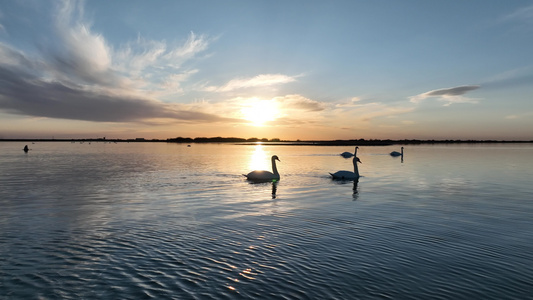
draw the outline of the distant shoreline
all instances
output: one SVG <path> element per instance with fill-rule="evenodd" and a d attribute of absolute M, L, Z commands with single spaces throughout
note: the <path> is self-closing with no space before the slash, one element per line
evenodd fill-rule
<path fill-rule="evenodd" d="M 195 144 L 217 143 L 247 145 L 253 145 L 260 144 L 264 145 L 287 146 L 381 146 L 419 144 L 474 144 L 503 143 L 507 144 L 516 143 L 533 143 L 533 140 L 529 141 L 514 141 L 492 140 L 418 140 L 414 139 L 408 140 L 379 140 L 375 139 L 369 140 L 362 139 L 354 140 L 313 140 L 305 141 L 297 140 L 295 141 L 274 139 L 276 140 L 259 139 L 253 138 L 249 139 L 233 138 L 225 138 L 218 137 L 214 138 L 193 138 L 157 139 L 104 139 L 100 138 L 94 139 L 0 139 L 0 142 L 68 142 L 75 143 L 92 142 L 115 143 L 164 143 Z"/>

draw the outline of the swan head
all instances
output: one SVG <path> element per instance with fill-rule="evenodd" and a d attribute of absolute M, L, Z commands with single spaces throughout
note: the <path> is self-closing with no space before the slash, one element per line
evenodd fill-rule
<path fill-rule="evenodd" d="M 280 160 L 277 155 L 273 155 L 272 158 L 272 160 L 275 160 L 280 161 Z"/>
<path fill-rule="evenodd" d="M 362 162 L 358 157 L 354 157 L 354 163 L 357 162 L 362 163 Z"/>

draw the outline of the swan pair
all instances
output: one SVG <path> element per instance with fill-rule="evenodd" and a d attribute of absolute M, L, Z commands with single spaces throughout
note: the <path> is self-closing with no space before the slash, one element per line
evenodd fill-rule
<path fill-rule="evenodd" d="M 330 173 L 330 174 L 334 180 L 354 180 L 354 181 L 358 180 L 360 176 L 359 173 L 357 163 L 362 163 L 360 159 L 356 156 L 357 154 L 358 147 L 355 147 L 355 150 L 353 154 L 348 152 L 344 152 L 340 155 L 346 158 L 353 156 L 353 160 L 354 172 L 342 170 L 334 173 Z"/>
<path fill-rule="evenodd" d="M 390 155 L 394 157 L 403 156 L 403 151 L 404 147 L 401 147 L 401 152 L 394 151 L 390 152 Z M 353 154 L 350 152 L 344 152 L 340 154 L 340 155 L 345 158 L 349 158 L 353 156 L 355 156 L 355 154 Z M 357 151 L 358 147 L 355 148 L 355 153 L 357 153 Z"/>
<path fill-rule="evenodd" d="M 273 172 L 262 170 L 256 170 L 251 172 L 247 174 L 241 174 L 244 176 L 250 181 L 257 182 L 275 182 L 280 180 L 280 176 L 276 164 L 276 160 L 280 161 L 277 155 L 273 155 L 271 158 L 272 168 Z M 356 147 L 353 157 L 354 172 L 348 171 L 338 171 L 334 173 L 330 173 L 333 179 L 342 180 L 356 180 L 360 177 L 358 169 L 357 163 L 362 163 L 360 159 L 356 155 L 358 147 Z"/>

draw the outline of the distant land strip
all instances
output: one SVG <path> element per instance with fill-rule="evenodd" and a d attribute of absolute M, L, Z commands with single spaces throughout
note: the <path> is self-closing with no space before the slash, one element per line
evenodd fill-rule
<path fill-rule="evenodd" d="M 176 137 L 178 138 L 160 139 L 147 139 L 143 138 L 129 139 L 84 138 L 80 139 L 0 139 L 0 142 L 69 142 L 73 143 L 94 142 L 117 143 L 132 142 L 154 142 L 177 143 L 230 143 L 248 145 L 254 145 L 260 143 L 264 145 L 284 145 L 323 146 L 384 146 L 400 144 L 404 145 L 411 144 L 461 144 L 498 143 L 533 143 L 533 140 L 528 141 L 516 140 L 431 140 L 405 139 L 399 140 L 383 139 L 374 139 L 328 140 L 309 140 L 305 141 L 299 140 L 281 140 L 277 138 L 271 139 L 247 138 L 249 139 L 230 137 L 204 137 L 190 138 Z"/>

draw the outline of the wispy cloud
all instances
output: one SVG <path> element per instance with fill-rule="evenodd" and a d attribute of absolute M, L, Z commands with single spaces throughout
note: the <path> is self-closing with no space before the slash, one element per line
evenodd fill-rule
<path fill-rule="evenodd" d="M 360 106 L 361 104 L 362 99 L 359 97 L 353 97 L 347 101 L 341 102 L 336 104 L 337 107 L 351 107 Z"/>
<path fill-rule="evenodd" d="M 55 31 L 47 33 L 50 43 L 43 42 L 36 53 L 28 54 L 9 45 L 0 44 L 0 109 L 13 114 L 52 118 L 110 122 L 143 122 L 160 118 L 172 119 L 177 122 L 217 122 L 225 119 L 216 115 L 194 110 L 185 104 L 169 104 L 158 100 L 153 96 L 162 91 L 180 92 L 182 83 L 198 70 L 184 70 L 180 68 L 183 63 L 208 48 L 209 42 L 207 38 L 191 33 L 184 43 L 171 47 L 165 42 L 149 41 L 139 38 L 117 50 L 107 43 L 103 36 L 92 31 L 90 22 L 85 21 L 82 2 L 65 1 L 58 3 Z"/>
<path fill-rule="evenodd" d="M 516 10 L 509 14 L 505 15 L 502 19 L 504 21 L 516 21 L 526 23 L 532 25 L 533 25 L 533 5 L 529 5 L 520 8 Z"/>
<path fill-rule="evenodd" d="M 207 91 L 220 92 L 226 92 L 235 90 L 239 89 L 257 87 L 265 87 L 277 85 L 284 84 L 296 81 L 296 76 L 289 76 L 281 74 L 262 74 L 251 78 L 239 79 L 235 79 L 231 80 L 224 85 L 219 87 L 215 86 L 210 86 L 206 88 Z"/>
<path fill-rule="evenodd" d="M 511 120 L 522 119 L 528 119 L 532 117 L 533 116 L 533 112 L 522 112 L 524 113 L 520 113 L 511 115 L 508 115 L 504 118 L 507 119 Z"/>
<path fill-rule="evenodd" d="M 171 46 L 165 41 L 160 41 L 148 40 L 140 36 L 135 40 L 128 43 L 116 51 L 115 56 L 115 66 L 118 71 L 130 76 L 143 76 L 146 78 L 152 78 L 157 75 L 172 74 L 181 68 L 183 64 L 208 48 L 210 39 L 205 36 L 196 34 L 192 31 L 185 42 L 180 45 Z"/>
<path fill-rule="evenodd" d="M 397 106 L 393 106 L 378 102 L 364 102 L 360 97 L 356 97 L 344 102 L 340 102 L 334 105 L 328 113 L 328 119 L 332 119 L 334 124 L 336 122 L 347 124 L 351 124 L 355 125 L 370 122 L 377 118 L 394 118 L 410 112 L 414 111 L 414 107 Z M 345 128 L 351 128 L 350 126 Z"/>
<path fill-rule="evenodd" d="M 62 80 L 77 80 L 84 84 L 112 85 L 117 84 L 120 79 L 111 69 L 112 60 L 110 47 L 106 42 L 102 35 L 91 32 L 91 24 L 84 22 L 83 9 L 79 2 L 69 1 L 63 1 L 58 7 L 58 12 L 55 27 L 56 31 L 50 33 L 49 43 L 44 50 L 48 57 L 44 57 L 51 68 L 48 70 L 54 72 L 53 76 Z"/>
<path fill-rule="evenodd" d="M 415 103 L 419 103 L 428 98 L 438 98 L 438 100 L 446 102 L 443 106 L 448 106 L 455 103 L 478 103 L 477 99 L 468 98 L 463 96 L 465 94 L 469 92 L 480 88 L 480 85 L 466 85 L 456 87 L 446 88 L 429 91 L 415 96 L 410 97 L 410 102 Z"/>
<path fill-rule="evenodd" d="M 307 112 L 316 112 L 325 110 L 326 106 L 325 104 L 314 100 L 309 99 L 300 95 L 294 94 L 293 95 L 289 95 L 282 97 L 274 97 L 274 101 L 278 102 L 280 107 L 286 110 L 295 110 Z"/>
<path fill-rule="evenodd" d="M 490 77 L 486 79 L 482 83 L 484 89 L 488 89 L 505 88 L 515 86 L 521 86 L 525 85 L 530 86 L 533 84 L 533 66 L 529 65 L 513 69 L 508 70 L 495 75 Z"/>

